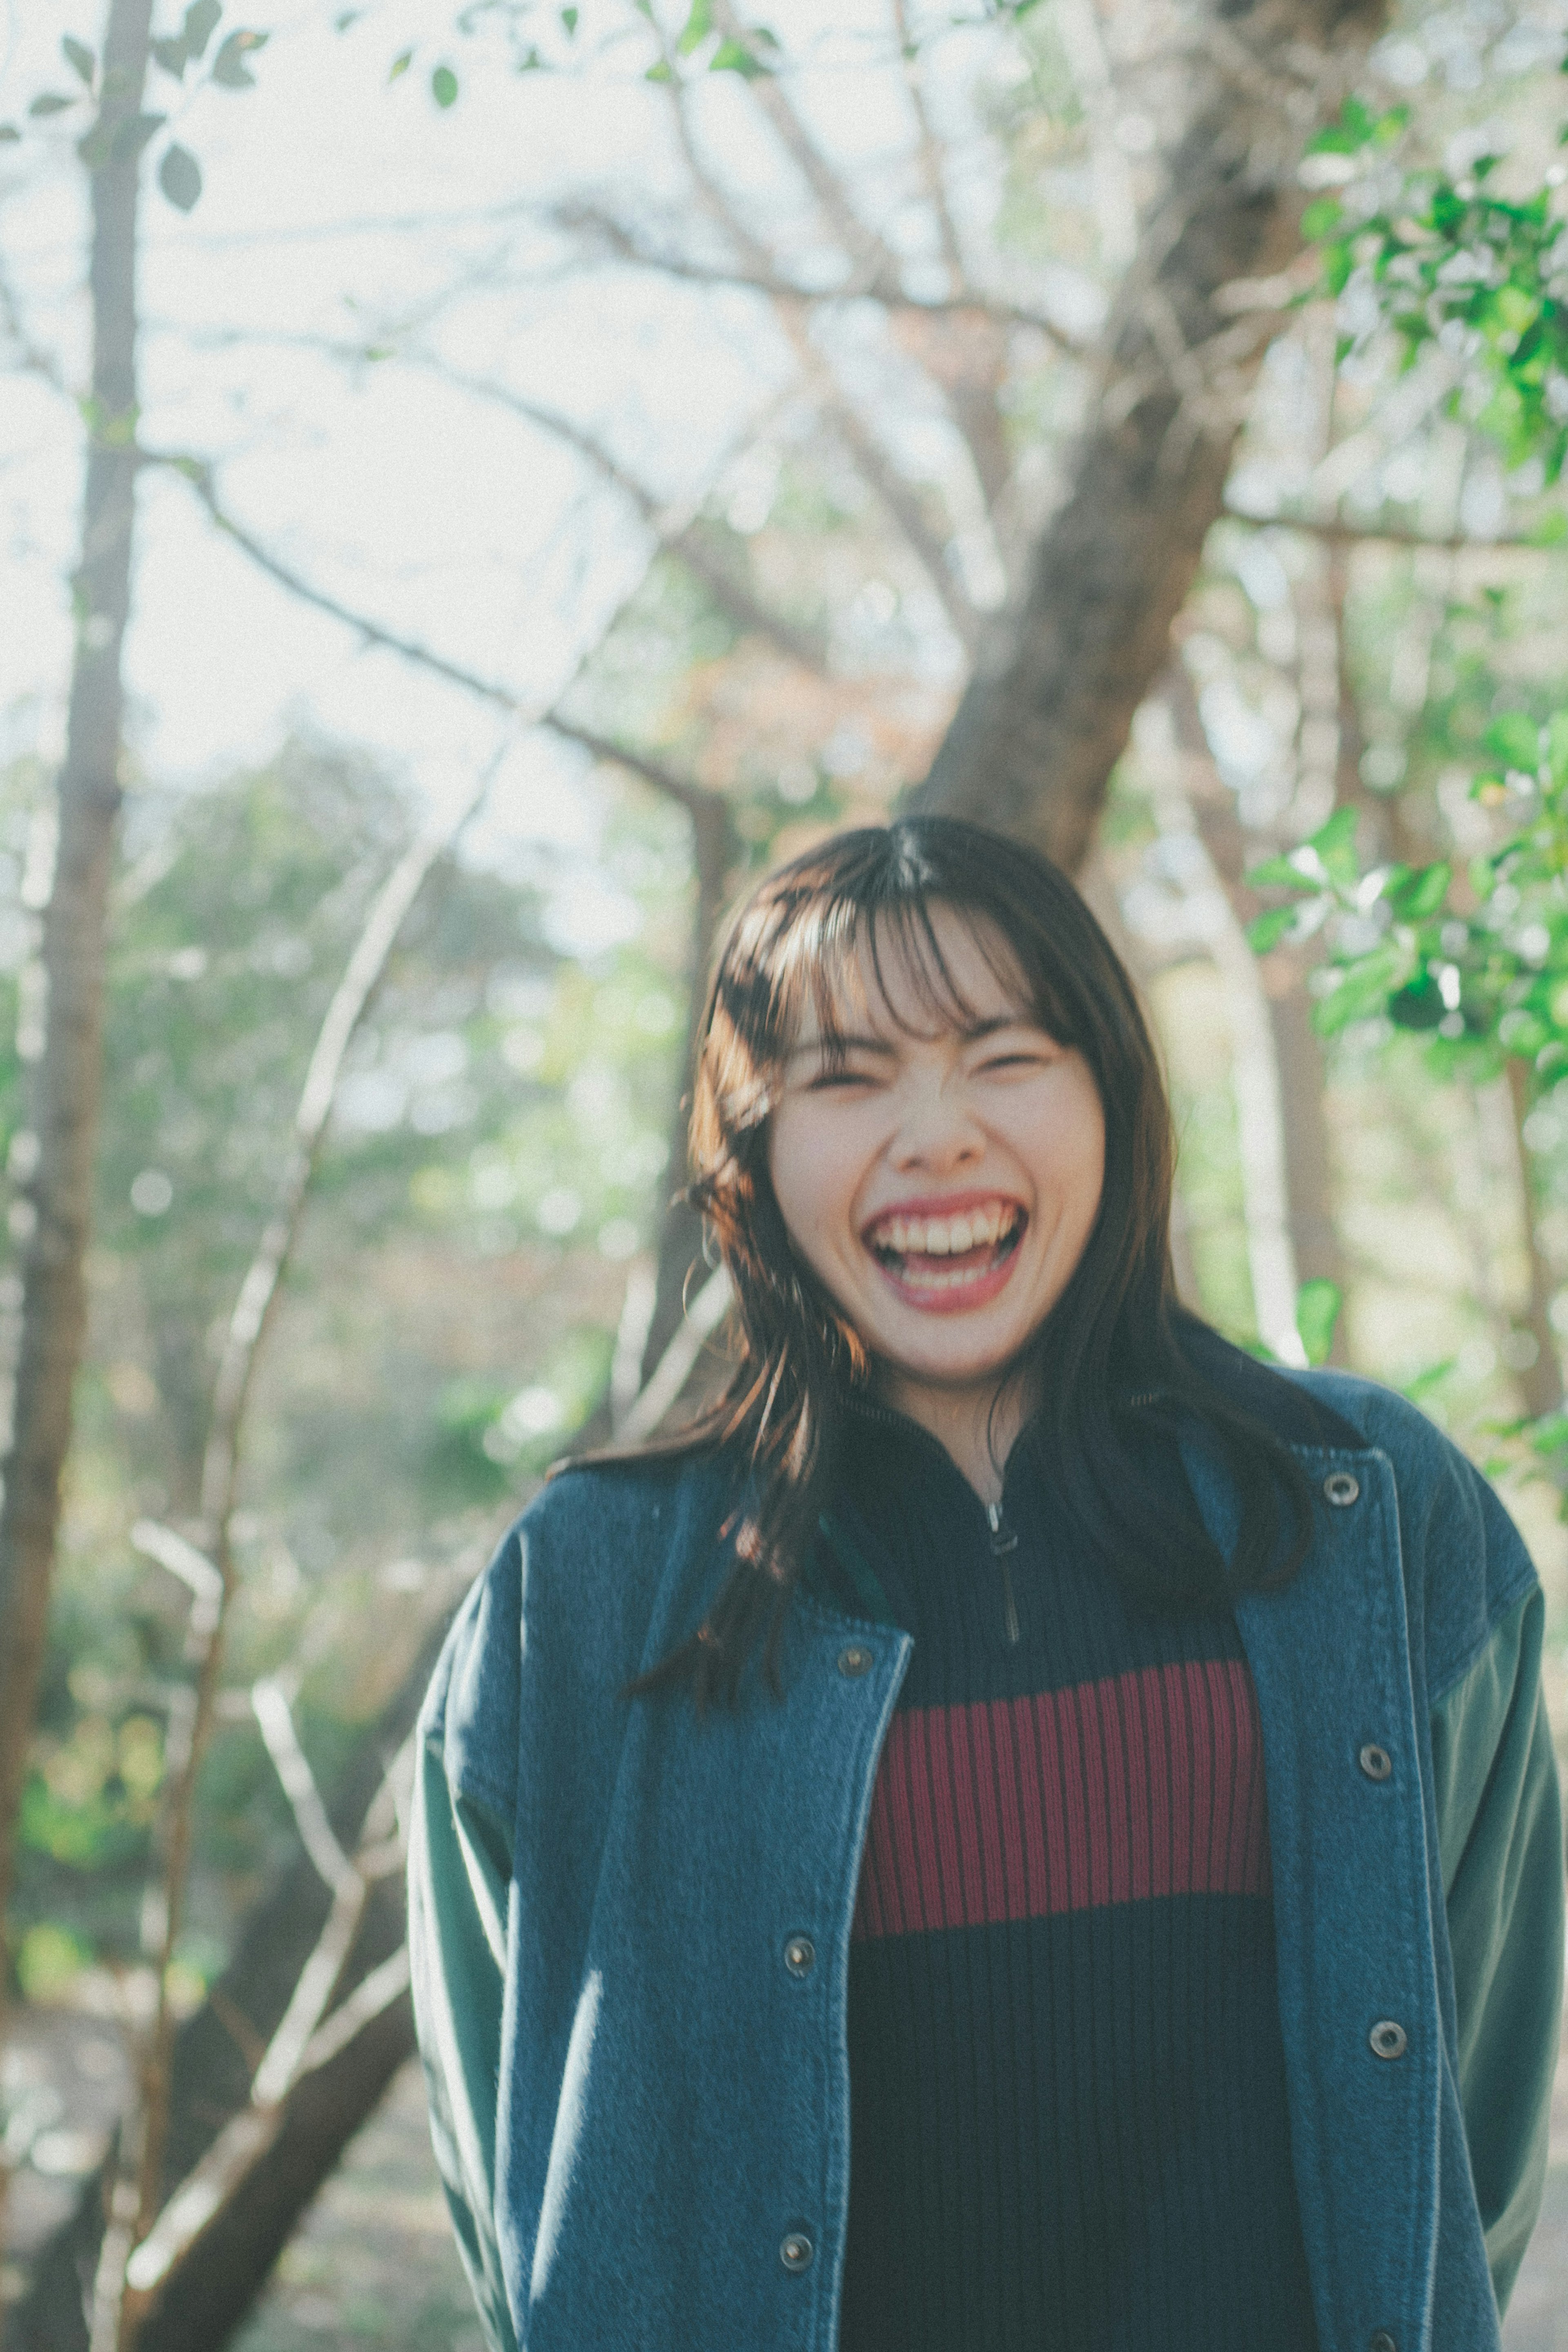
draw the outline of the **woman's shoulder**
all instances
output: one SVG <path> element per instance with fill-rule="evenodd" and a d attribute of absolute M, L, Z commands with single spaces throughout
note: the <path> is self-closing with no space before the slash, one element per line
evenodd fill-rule
<path fill-rule="evenodd" d="M 670 1588 L 700 1576 L 712 1559 L 738 1486 L 735 1465 L 719 1453 L 706 1451 L 687 1455 L 586 1461 L 559 1468 L 513 1522 L 457 1612 L 430 1686 L 422 1720 L 423 1737 L 482 1758 L 486 1749 L 514 1752 L 524 1680 L 564 1705 L 616 1691 L 638 1672 L 651 1623 L 679 1605 Z"/>
<path fill-rule="evenodd" d="M 1332 1368 L 1296 1368 L 1260 1362 L 1206 1329 L 1196 1341 L 1184 1330 L 1183 1348 L 1207 1381 L 1299 1454 L 1351 1457 L 1336 1465 L 1356 1474 L 1356 1454 L 1383 1455 L 1391 1475 L 1395 1517 L 1389 1530 L 1422 1634 L 1431 1687 L 1437 1690 L 1480 1654 L 1497 1625 L 1536 1587 L 1536 1576 L 1528 1550 L 1495 1488 L 1456 1443 L 1408 1398 L 1364 1376 Z"/>

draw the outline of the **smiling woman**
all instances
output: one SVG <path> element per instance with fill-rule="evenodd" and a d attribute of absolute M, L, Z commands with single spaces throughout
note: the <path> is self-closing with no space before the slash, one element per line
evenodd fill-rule
<path fill-rule="evenodd" d="M 1024 976 L 998 931 L 982 939 L 953 908 L 931 907 L 927 971 L 894 940 L 884 956 L 871 933 L 843 973 L 828 1028 L 809 1003 L 783 1073 L 769 1132 L 769 1172 L 779 1211 L 795 1247 L 870 1352 L 882 1397 L 936 1435 L 988 1503 L 999 1492 L 1001 1465 L 1031 1404 L 1025 1350 L 1075 1272 L 1099 1210 L 1104 1167 L 1104 1118 L 1084 1055 L 1039 1025 Z"/>
<path fill-rule="evenodd" d="M 497 2352 L 1440 2352 L 1490 2348 L 1540 2200 L 1561 1997 L 1562 1822 L 1539 1675 L 1542 1599 L 1521 1542 L 1484 1480 L 1410 1406 L 1362 1381 L 1258 1365 L 1176 1305 L 1169 1260 L 1171 1129 L 1155 1055 L 1125 972 L 1066 877 L 1023 846 L 930 818 L 831 838 L 759 886 L 720 953 L 693 1092 L 693 1188 L 732 1286 L 734 1377 L 713 1410 L 662 1445 L 573 1465 L 524 1514 L 455 1626 L 426 1704 L 411 1846 L 410 1948 L 437 2155 L 488 2335 Z"/>

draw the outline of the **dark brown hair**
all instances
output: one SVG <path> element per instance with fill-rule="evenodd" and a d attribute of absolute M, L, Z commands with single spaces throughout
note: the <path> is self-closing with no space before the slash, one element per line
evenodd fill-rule
<path fill-rule="evenodd" d="M 1289 1448 L 1202 1376 L 1181 1344 L 1195 1324 L 1175 1303 L 1168 1234 L 1175 1155 L 1160 1066 L 1128 976 L 1090 909 L 1064 874 L 1035 850 L 956 819 L 917 817 L 830 837 L 764 880 L 737 916 L 717 958 L 694 1077 L 690 1191 L 732 1283 L 735 1369 L 722 1397 L 695 1423 L 633 1457 L 729 1448 L 753 1471 L 754 1507 L 739 1531 L 736 1565 L 699 1632 L 631 1687 L 640 1693 L 689 1679 L 699 1705 L 718 1695 L 733 1699 L 758 1640 L 772 1684 L 785 1618 L 833 1486 L 850 1399 L 871 1377 L 865 1346 L 789 1242 L 768 1170 L 768 1117 L 809 998 L 830 1054 L 834 1050 L 841 991 L 863 955 L 876 982 L 891 952 L 938 1026 L 971 1018 L 941 953 L 929 909 L 937 903 L 966 918 L 996 975 L 1055 1039 L 1080 1051 L 1098 1088 L 1105 1122 L 1105 1175 L 1098 1216 L 1071 1280 L 1031 1341 L 1023 1366 L 1040 1400 L 1026 1432 L 1082 1535 L 1121 1580 L 1148 1601 L 1176 1606 L 1215 1605 L 1250 1584 L 1285 1580 L 1305 1553 L 1309 1516 L 1304 1478 Z M 1137 1423 L 1196 1416 L 1230 1472 L 1239 1501 L 1239 1530 L 1228 1564 L 1194 1510 L 1173 1517 L 1167 1488 L 1152 1481 Z M 1281 1500 L 1294 1517 L 1294 1540 L 1281 1547 Z"/>

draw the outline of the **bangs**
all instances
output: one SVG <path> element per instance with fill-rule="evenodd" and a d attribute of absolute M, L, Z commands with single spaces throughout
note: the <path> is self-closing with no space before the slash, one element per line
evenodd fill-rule
<path fill-rule="evenodd" d="M 997 840 L 949 821 L 902 821 L 894 826 L 837 835 L 767 880 L 742 911 L 718 961 L 700 1058 L 707 1105 L 692 1135 L 697 1162 L 706 1166 L 764 1126 L 773 1107 L 783 1066 L 809 1022 L 829 1063 L 841 1066 L 852 1036 L 871 1020 L 914 1037 L 977 1034 L 997 1009 L 969 1001 L 978 981 L 964 957 L 965 987 L 934 919 L 938 908 L 956 919 L 1005 1003 L 1062 1045 L 1083 1051 L 1103 1094 L 1108 1026 L 1116 1027 L 1118 990 L 1135 1027 L 1138 1020 L 1119 969 L 1071 887 L 1025 853 L 1018 866 L 998 857 Z"/>
<path fill-rule="evenodd" d="M 849 1039 L 863 1029 L 868 1015 L 906 1035 L 924 1039 L 977 1032 L 992 1015 L 972 1001 L 956 976 L 933 921 L 933 906 L 944 907 L 957 919 L 998 990 L 1022 1018 L 1038 1023 L 1060 1044 L 1075 1043 L 1065 1007 L 1042 971 L 1031 971 L 989 909 L 957 904 L 942 894 L 894 896 L 872 904 L 841 898 L 796 911 L 797 918 L 778 939 L 770 987 L 774 1013 L 764 1056 L 776 1066 L 789 1053 L 809 1003 L 824 1056 L 830 1064 L 842 1063 Z"/>

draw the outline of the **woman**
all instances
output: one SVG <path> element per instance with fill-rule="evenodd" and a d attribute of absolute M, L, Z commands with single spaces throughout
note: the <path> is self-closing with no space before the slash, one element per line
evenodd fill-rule
<path fill-rule="evenodd" d="M 438 2158 L 490 2342 L 536 2352 L 1472 2352 L 1490 2345 L 1539 2204 L 1560 2010 L 1563 1832 L 1539 1674 L 1542 1598 L 1517 1534 L 1481 1476 L 1409 1405 L 1362 1381 L 1258 1366 L 1175 1306 L 1169 1268 L 1170 1125 L 1155 1056 L 1126 976 L 1082 900 L 1046 860 L 973 827 L 929 818 L 830 839 L 760 886 L 721 953 L 695 1084 L 692 1188 L 733 1283 L 736 1369 L 721 1402 L 664 1448 L 570 1468 L 523 1515 L 455 1625 L 424 1710 L 411 1864 L 411 1952 Z"/>

